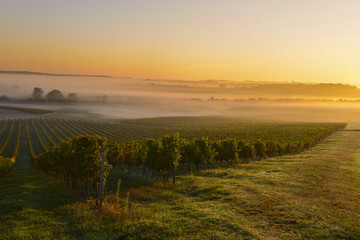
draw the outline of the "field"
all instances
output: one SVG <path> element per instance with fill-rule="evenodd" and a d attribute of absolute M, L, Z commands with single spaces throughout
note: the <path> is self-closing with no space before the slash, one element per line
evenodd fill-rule
<path fill-rule="evenodd" d="M 141 141 L 151 138 L 158 138 L 179 132 L 181 137 L 188 139 L 197 138 L 205 136 L 214 141 L 228 138 L 232 138 L 248 142 L 254 142 L 260 140 L 266 142 L 272 141 L 280 144 L 295 143 L 300 143 L 310 138 L 315 138 L 328 129 L 329 133 L 337 128 L 343 128 L 345 124 L 323 123 L 301 123 L 271 122 L 247 120 L 237 118 L 215 117 L 175 117 L 142 119 L 115 121 L 101 122 L 69 119 L 42 117 L 25 119 L 9 119 L 0 121 L 0 155 L 9 158 L 16 156 L 17 152 L 17 147 L 20 137 L 21 125 L 26 133 L 35 156 L 40 154 L 53 146 L 57 145 L 61 142 L 71 139 L 76 136 L 85 135 L 94 135 L 105 136 L 112 142 L 123 142 L 131 140 Z"/>
<path fill-rule="evenodd" d="M 93 200 L 84 201 L 82 197 L 71 192 L 63 183 L 41 173 L 33 168 L 29 148 L 29 139 L 34 155 L 39 155 L 50 147 L 75 136 L 85 134 L 106 136 L 112 141 L 125 141 L 159 137 L 177 132 L 184 138 L 207 136 L 213 140 L 231 137 L 251 141 L 276 141 L 280 143 L 299 142 L 323 129 L 344 126 L 327 123 L 297 123 L 254 121 L 235 118 L 207 117 L 183 117 L 106 121 L 97 122 L 62 118 L 44 118 L 39 117 L 30 119 L 4 120 L 0 123 L 0 146 L 3 150 L 2 156 L 12 158 L 18 152 L 14 169 L 0 179 L 0 231 L 3 239 L 90 239 L 274 239 L 358 239 L 360 235 L 360 210 L 357 203 L 360 193 L 360 154 L 359 150 L 360 138 L 357 127 L 353 125 L 328 137 L 322 142 L 300 154 L 288 155 L 237 165 L 233 168 L 221 167 L 194 175 L 183 174 L 177 177 L 178 181 L 176 185 L 162 183 L 153 178 L 148 178 L 134 172 L 130 174 L 116 166 L 111 172 L 106 188 L 108 194 L 102 211 L 98 211 Z M 121 179 L 120 200 L 110 193 L 116 192 L 116 182 Z"/>

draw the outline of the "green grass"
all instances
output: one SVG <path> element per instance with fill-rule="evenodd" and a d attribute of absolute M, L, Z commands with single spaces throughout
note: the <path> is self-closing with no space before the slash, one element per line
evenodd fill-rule
<path fill-rule="evenodd" d="M 60 183 L 35 171 L 30 165 L 25 140 L 20 147 L 20 154 L 15 169 L 0 180 L 0 227 L 1 239 L 228 239 L 360 239 L 360 133 L 356 131 L 340 131 L 308 151 L 301 154 L 265 160 L 245 165 L 240 165 L 234 169 L 220 169 L 207 171 L 193 176 L 180 176 L 175 185 L 158 182 L 135 175 L 128 175 L 115 168 L 106 186 L 108 192 L 116 193 L 117 180 L 121 177 L 120 200 L 108 193 L 102 211 L 97 209 L 93 200 L 87 201 L 71 193 Z M 130 205 L 127 211 L 125 207 L 128 191 Z"/>

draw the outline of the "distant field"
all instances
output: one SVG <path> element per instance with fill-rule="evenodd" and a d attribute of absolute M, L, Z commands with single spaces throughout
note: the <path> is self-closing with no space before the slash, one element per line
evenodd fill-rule
<path fill-rule="evenodd" d="M 43 114 L 52 113 L 53 111 L 43 109 L 27 108 L 16 107 L 4 106 L 0 106 L 0 109 L 8 110 L 12 110 L 25 112 L 35 114 Z"/>

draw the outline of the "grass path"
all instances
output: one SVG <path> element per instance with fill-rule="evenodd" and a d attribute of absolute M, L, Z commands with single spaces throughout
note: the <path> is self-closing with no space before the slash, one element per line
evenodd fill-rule
<path fill-rule="evenodd" d="M 27 143 L 26 127 L 21 128 L 21 139 L 18 158 L 16 164 L 15 169 L 5 176 L 0 179 L 0 239 L 58 239 L 64 237 L 69 237 L 68 228 L 68 222 L 64 221 L 66 212 L 60 211 L 61 207 L 74 202 L 76 199 L 69 195 L 62 185 L 40 174 L 32 167 Z M 21 123 L 25 126 L 25 122 Z"/>
<path fill-rule="evenodd" d="M 159 229 L 164 233 L 158 237 L 170 236 L 186 240 L 188 235 L 195 239 L 360 239 L 360 132 L 355 129 L 348 129 L 336 133 L 310 150 L 301 154 L 271 159 L 247 165 L 243 165 L 238 169 L 222 169 L 205 172 L 201 176 L 185 177 L 181 179 L 180 184 L 174 187 L 170 186 L 167 191 L 163 191 L 154 198 L 143 196 L 144 202 L 141 206 L 149 219 L 143 222 L 143 228 Z M 139 197 L 142 191 L 137 190 Z M 136 192 L 131 195 L 136 196 Z"/>
<path fill-rule="evenodd" d="M 25 127 L 21 131 L 21 146 L 16 168 L 5 177 L 0 178 L 0 239 L 175 239 L 360 239 L 360 133 L 355 125 L 346 130 L 338 132 L 308 151 L 301 154 L 276 158 L 241 166 L 237 169 L 220 169 L 205 172 L 197 176 L 180 176 L 177 185 L 162 185 L 158 183 L 121 188 L 123 197 L 129 190 L 133 205 L 140 216 L 139 220 L 120 223 L 114 221 L 111 215 L 97 219 L 95 211 L 79 212 L 79 200 L 69 195 L 63 185 L 38 173 L 32 168 L 28 151 Z M 121 175 L 124 184 L 130 176 Z"/>

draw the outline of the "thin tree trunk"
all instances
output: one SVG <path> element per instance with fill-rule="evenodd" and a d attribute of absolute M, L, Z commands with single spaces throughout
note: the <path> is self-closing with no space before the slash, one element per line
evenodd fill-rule
<path fill-rule="evenodd" d="M 175 170 L 175 166 L 173 166 L 173 184 L 175 184 L 175 174 L 176 176 Z"/>
<path fill-rule="evenodd" d="M 89 186 L 88 181 L 86 181 L 85 186 L 85 191 L 87 199 L 90 200 L 89 190 Z"/>
<path fill-rule="evenodd" d="M 191 165 L 190 161 L 187 161 L 188 169 L 189 174 L 191 174 Z"/>
<path fill-rule="evenodd" d="M 204 170 L 206 170 L 206 163 L 204 159 L 203 158 L 203 162 L 202 160 Z"/>
<path fill-rule="evenodd" d="M 125 159 L 124 154 L 124 150 L 123 148 L 123 152 L 122 159 L 121 167 L 122 173 L 124 170 L 124 165 Z"/>

